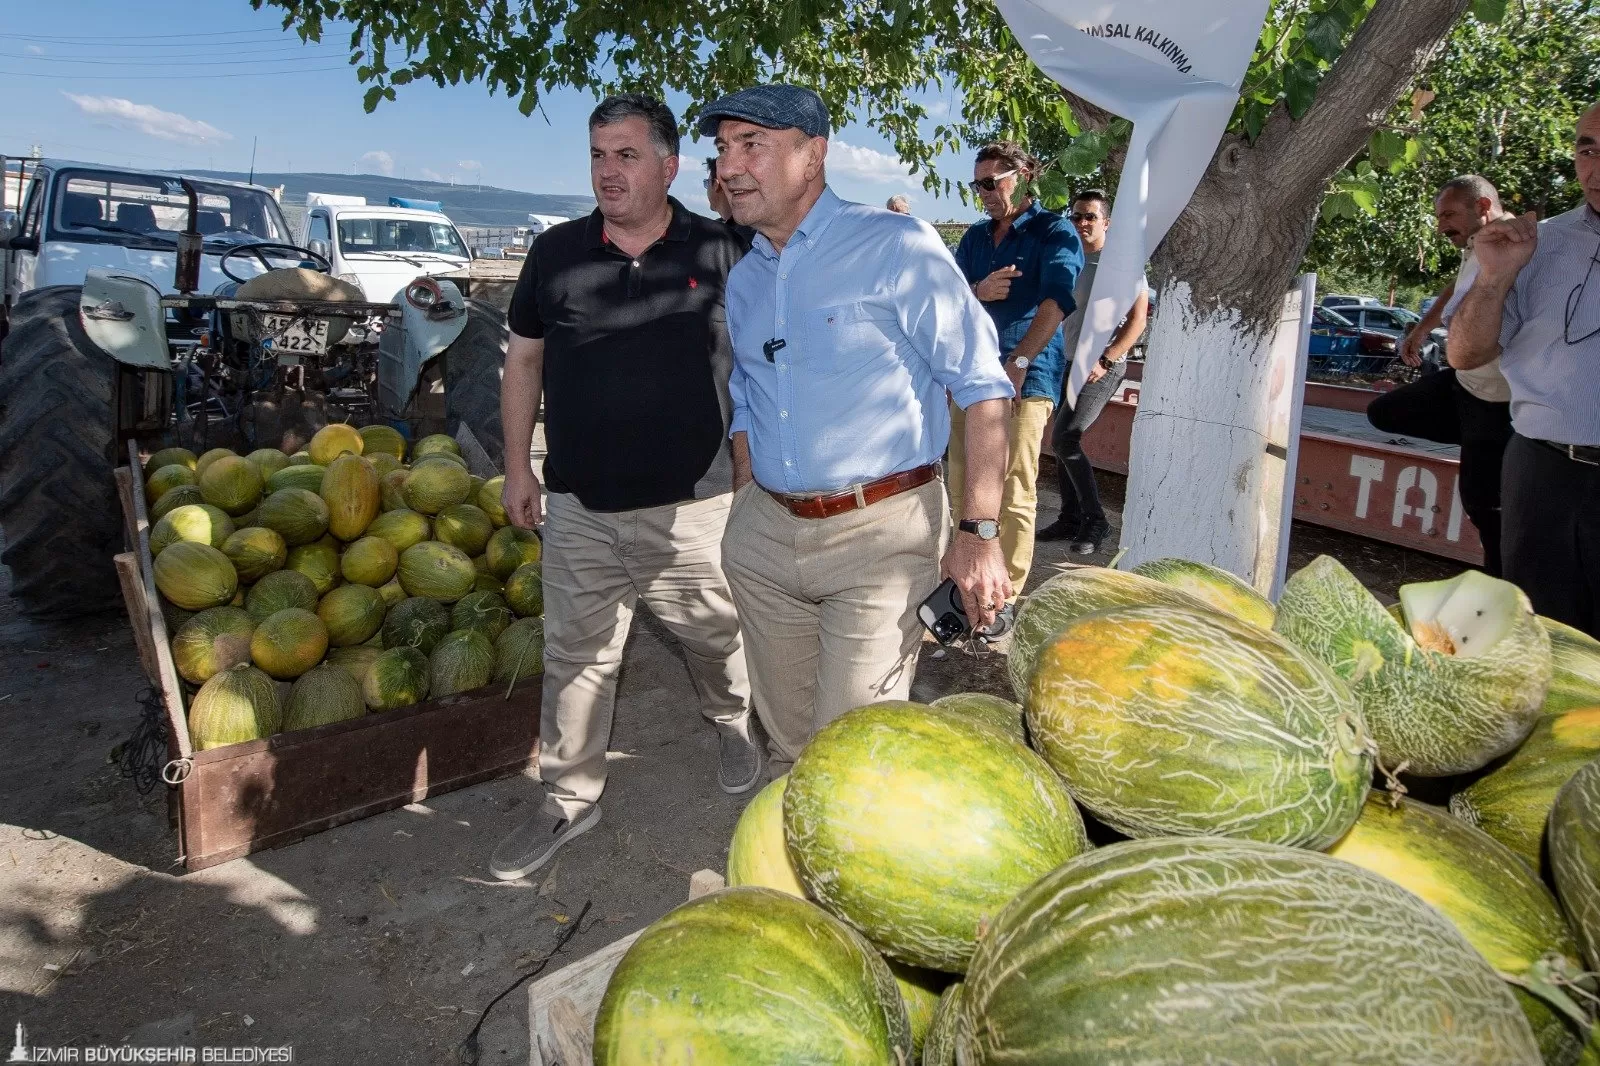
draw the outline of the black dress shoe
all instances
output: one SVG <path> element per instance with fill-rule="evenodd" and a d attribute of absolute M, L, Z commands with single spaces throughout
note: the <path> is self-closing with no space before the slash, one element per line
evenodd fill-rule
<path fill-rule="evenodd" d="M 1074 538 L 1071 547 L 1072 553 L 1082 555 L 1091 555 L 1099 551 L 1102 543 L 1111 533 L 1110 525 L 1103 519 L 1096 520 L 1086 520 Z"/>
<path fill-rule="evenodd" d="M 1048 541 L 1075 540 L 1082 525 L 1081 520 L 1070 520 L 1059 517 L 1056 521 L 1045 527 L 1036 531 L 1035 540 Z"/>

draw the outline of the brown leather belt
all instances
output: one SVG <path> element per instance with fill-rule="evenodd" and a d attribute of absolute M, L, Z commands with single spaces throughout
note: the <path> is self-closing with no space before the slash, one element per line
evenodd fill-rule
<path fill-rule="evenodd" d="M 928 483 L 939 475 L 939 463 L 932 463 L 913 469 L 899 472 L 839 492 L 814 496 L 789 495 L 762 488 L 796 517 L 807 519 L 823 519 L 865 508 L 883 500 Z"/>

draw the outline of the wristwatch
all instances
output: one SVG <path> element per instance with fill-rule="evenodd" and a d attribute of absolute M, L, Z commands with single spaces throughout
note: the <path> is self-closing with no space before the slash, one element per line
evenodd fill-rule
<path fill-rule="evenodd" d="M 1113 361 L 1108 359 L 1102 354 L 1098 359 L 1098 364 L 1103 370 L 1110 371 L 1114 369 L 1122 360 Z"/>
<path fill-rule="evenodd" d="M 1029 357 L 1017 356 L 1012 361 L 1013 366 L 1019 369 L 1024 370 L 1028 369 L 1031 364 Z"/>
<path fill-rule="evenodd" d="M 997 539 L 999 534 L 999 525 L 997 521 L 988 519 L 974 520 L 960 520 L 958 524 L 958 530 L 977 536 L 980 540 L 989 541 Z"/>

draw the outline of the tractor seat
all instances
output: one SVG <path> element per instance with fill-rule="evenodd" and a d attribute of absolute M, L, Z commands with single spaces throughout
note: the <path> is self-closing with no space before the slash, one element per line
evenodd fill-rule
<path fill-rule="evenodd" d="M 62 224 L 68 226 L 99 226 L 103 221 L 101 203 L 97 197 L 88 194 L 68 192 L 62 196 L 61 217 Z"/>
<path fill-rule="evenodd" d="M 153 233 L 159 228 L 152 208 L 148 204 L 124 203 L 117 206 L 115 223 L 122 228 L 144 233 Z"/>
<path fill-rule="evenodd" d="M 243 300 L 298 300 L 328 302 L 362 302 L 365 298 L 361 290 L 354 285 L 327 274 L 301 267 L 290 267 L 270 271 L 252 278 L 237 287 L 234 297 Z M 255 337 L 250 328 L 248 316 L 236 313 L 230 316 L 229 329 L 233 336 L 254 341 Z M 328 336 L 330 346 L 339 342 L 349 330 L 352 320 L 347 318 L 330 318 Z"/>

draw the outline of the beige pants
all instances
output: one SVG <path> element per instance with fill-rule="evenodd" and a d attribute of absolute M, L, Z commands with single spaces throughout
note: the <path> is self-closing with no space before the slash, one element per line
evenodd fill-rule
<path fill-rule="evenodd" d="M 737 616 L 721 567 L 721 544 L 732 495 L 617 513 L 589 511 L 571 494 L 551 493 L 547 496 L 543 568 L 546 638 L 541 725 L 540 775 L 547 787 L 546 812 L 574 819 L 598 801 L 606 781 L 606 758 L 623 649 L 637 601 L 642 597 L 652 612 L 681 642 L 703 716 L 719 723 L 737 720 L 749 710 L 749 683 Z"/>
<path fill-rule="evenodd" d="M 940 563 L 949 535 L 943 482 L 937 479 L 863 509 L 825 519 L 798 519 L 753 482 L 736 493 L 723 548 L 723 561 L 744 631 L 756 709 L 769 735 L 773 778 L 787 771 L 813 732 L 852 708 L 876 701 L 908 698 L 923 630 L 915 610 L 940 582 Z"/>
<path fill-rule="evenodd" d="M 1009 449 L 999 518 L 1001 547 L 1015 595 L 1022 595 L 1030 570 L 1034 551 L 1037 514 L 1037 482 L 1043 433 L 1054 407 L 1053 401 L 1044 397 L 1026 397 L 1018 404 L 1010 422 Z M 962 517 L 961 503 L 965 485 L 965 416 L 961 409 L 951 404 L 951 433 L 947 454 L 949 491 L 953 515 L 958 522 Z"/>

